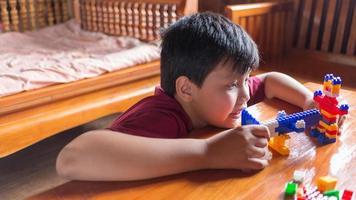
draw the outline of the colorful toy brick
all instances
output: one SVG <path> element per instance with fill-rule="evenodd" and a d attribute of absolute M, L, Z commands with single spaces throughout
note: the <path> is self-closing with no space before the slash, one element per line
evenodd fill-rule
<path fill-rule="evenodd" d="M 306 200 L 306 198 L 304 197 L 297 197 L 297 200 Z"/>
<path fill-rule="evenodd" d="M 280 154 L 285 156 L 288 155 L 289 155 L 290 151 L 287 145 L 286 144 L 286 140 L 290 139 L 290 136 L 286 134 L 282 135 L 278 135 L 274 137 L 270 138 L 269 142 L 268 143 L 269 147 L 271 148 Z"/>
<path fill-rule="evenodd" d="M 298 186 L 296 183 L 292 182 L 288 182 L 286 185 L 285 190 L 285 194 L 291 196 L 295 195 L 297 190 Z"/>
<path fill-rule="evenodd" d="M 329 176 L 322 176 L 324 177 L 319 177 L 317 181 L 317 184 L 318 190 L 322 191 L 326 191 L 335 189 L 336 183 L 337 183 L 337 179 L 333 177 Z"/>
<path fill-rule="evenodd" d="M 297 190 L 297 198 L 304 198 L 305 200 L 305 196 L 303 187 L 299 186 Z"/>
<path fill-rule="evenodd" d="M 339 200 L 339 192 L 340 194 L 339 190 L 331 190 L 327 191 L 323 193 L 325 195 L 323 196 L 331 197 L 334 196 L 332 197 L 336 197 L 337 200 Z"/>
<path fill-rule="evenodd" d="M 320 191 L 317 190 L 317 187 L 310 185 L 305 186 L 303 188 L 304 192 L 304 196 L 307 200 L 315 198 L 319 196 L 320 196 L 321 192 L 320 194 Z"/>
<path fill-rule="evenodd" d="M 346 104 L 339 105 L 339 102 L 337 98 L 339 95 L 342 81 L 340 77 L 336 77 L 332 74 L 326 74 L 324 78 L 323 85 L 323 91 L 319 90 L 314 92 L 314 101 L 319 105 L 320 111 L 322 118 L 319 122 L 317 127 L 310 132 L 311 136 L 316 137 L 320 144 L 325 144 L 334 143 L 339 132 L 337 124 L 337 118 L 348 113 L 349 106 Z"/>
<path fill-rule="evenodd" d="M 260 124 L 260 122 L 253 117 L 247 110 L 248 109 L 243 109 L 241 113 L 241 125 L 257 124 Z"/>
<path fill-rule="evenodd" d="M 353 191 L 349 190 L 344 190 L 343 194 L 341 198 L 341 200 L 353 200 L 354 194 L 353 196 Z"/>
<path fill-rule="evenodd" d="M 295 170 L 293 174 L 293 179 L 295 182 L 302 183 L 304 181 L 305 175 L 305 171 Z"/>

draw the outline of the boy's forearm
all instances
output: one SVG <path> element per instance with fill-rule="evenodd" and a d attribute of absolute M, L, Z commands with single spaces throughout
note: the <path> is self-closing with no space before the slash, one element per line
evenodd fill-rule
<path fill-rule="evenodd" d="M 313 97 L 313 93 L 309 90 L 306 87 L 296 80 L 289 76 L 281 73 L 275 72 L 265 74 L 260 76 L 264 79 L 265 87 L 265 93 L 268 99 L 273 97 L 281 99 L 299 107 L 305 109 L 309 108 L 313 101 L 312 102 Z"/>
<path fill-rule="evenodd" d="M 69 179 L 80 180 L 135 180 L 144 179 L 200 169 L 205 167 L 204 155 L 205 151 L 205 143 L 203 139 L 163 139 L 145 138 L 104 130 L 99 130 L 86 133 L 80 136 L 64 148 L 60 153 L 57 159 L 57 170 L 59 174 Z"/>

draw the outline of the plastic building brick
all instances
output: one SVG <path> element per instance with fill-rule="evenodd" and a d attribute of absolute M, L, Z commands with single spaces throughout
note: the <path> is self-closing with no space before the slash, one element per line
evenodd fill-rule
<path fill-rule="evenodd" d="M 339 190 L 331 190 L 327 191 L 323 193 L 325 195 L 323 196 L 333 197 L 331 196 L 336 197 L 337 200 L 339 200 L 339 192 L 340 194 Z"/>
<path fill-rule="evenodd" d="M 319 177 L 318 181 L 317 179 L 317 184 L 318 190 L 322 191 L 326 191 L 335 189 L 336 183 L 337 183 L 337 179 L 333 177 L 329 176 L 322 176 L 324 177 Z"/>
<path fill-rule="evenodd" d="M 304 193 L 304 197 L 308 200 L 314 198 L 315 198 L 321 195 L 321 194 L 317 189 L 317 187 L 313 186 L 309 185 L 311 186 L 305 186 L 303 187 Z"/>
<path fill-rule="evenodd" d="M 306 198 L 304 197 L 297 197 L 297 200 L 306 200 Z"/>
<path fill-rule="evenodd" d="M 304 181 L 305 175 L 305 171 L 295 170 L 293 174 L 293 179 L 295 182 L 302 183 Z"/>
<path fill-rule="evenodd" d="M 324 78 L 323 85 L 323 91 L 319 90 L 314 92 L 314 101 L 319 105 L 320 111 L 322 117 L 318 124 L 316 128 L 311 131 L 311 136 L 316 137 L 320 144 L 325 144 L 334 143 L 338 134 L 337 118 L 348 113 L 349 106 L 346 104 L 339 105 L 339 102 L 337 98 L 339 95 L 342 81 L 340 77 L 336 77 L 332 74 L 326 74 Z"/>
<path fill-rule="evenodd" d="M 243 109 L 241 113 L 241 125 L 257 124 L 260 124 L 260 122 L 253 117 L 246 109 Z"/>
<path fill-rule="evenodd" d="M 353 196 L 353 191 L 349 190 L 344 190 L 343 194 L 341 198 L 341 200 L 353 200 L 354 194 Z"/>
<path fill-rule="evenodd" d="M 285 134 L 286 135 L 281 135 L 270 138 L 270 139 L 268 143 L 269 147 L 276 151 L 277 152 L 282 155 L 289 155 L 290 151 L 288 147 L 285 143 L 286 140 L 290 139 L 290 136 Z"/>
<path fill-rule="evenodd" d="M 298 186 L 296 183 L 292 182 L 288 182 L 286 185 L 285 190 L 285 194 L 290 196 L 295 195 L 297 190 Z"/>
<path fill-rule="evenodd" d="M 299 187 L 297 190 L 297 196 L 298 198 L 302 198 L 305 199 L 305 196 L 303 187 Z"/>

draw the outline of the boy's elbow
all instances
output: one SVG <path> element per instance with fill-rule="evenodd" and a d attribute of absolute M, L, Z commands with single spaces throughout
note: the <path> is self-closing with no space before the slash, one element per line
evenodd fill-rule
<path fill-rule="evenodd" d="M 92 155 L 92 153 L 88 152 L 92 147 L 93 141 L 97 141 L 96 135 L 96 131 L 92 131 L 83 134 L 78 137 L 65 146 L 60 152 L 57 158 L 56 163 L 56 170 L 58 175 L 64 178 L 71 180 L 81 180 L 86 179 L 84 175 L 87 171 L 88 161 L 88 155 Z"/>
<path fill-rule="evenodd" d="M 289 79 L 287 75 L 282 73 L 273 71 L 274 72 L 270 72 L 266 73 L 263 80 L 265 85 L 265 94 L 268 99 L 275 98 L 280 91 L 280 86 L 285 83 L 282 83 Z"/>
<path fill-rule="evenodd" d="M 76 158 L 75 153 L 72 148 L 71 148 L 67 146 L 63 148 L 59 154 L 56 161 L 56 170 L 58 175 L 64 178 L 71 180 L 75 179 L 75 169 L 77 165 L 76 163 L 78 163 L 78 159 Z"/>

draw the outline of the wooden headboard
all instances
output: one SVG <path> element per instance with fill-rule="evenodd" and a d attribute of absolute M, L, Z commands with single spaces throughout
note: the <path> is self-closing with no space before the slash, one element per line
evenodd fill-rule
<path fill-rule="evenodd" d="M 2 24 L 2 32 L 14 31 L 21 32 L 30 30 L 34 30 L 66 21 L 72 16 L 72 5 L 71 0 L 0 0 L 0 24 Z"/>
<path fill-rule="evenodd" d="M 189 4 L 184 0 L 0 0 L 0 32 L 16 31 L 21 32 L 30 30 L 34 30 L 66 21 L 71 18 L 74 18 L 81 23 L 81 27 L 85 30 L 97 32 L 102 32 L 110 35 L 131 36 L 144 40 L 153 40 L 159 38 L 159 29 L 166 27 L 183 15 L 190 14 L 197 11 L 198 0 L 189 0 Z"/>
<path fill-rule="evenodd" d="M 97 31 L 112 35 L 130 36 L 144 40 L 154 40 L 159 38 L 159 34 L 160 28 L 164 28 L 177 20 L 181 16 L 189 14 L 196 9 L 186 8 L 186 1 L 180 0 L 150 0 L 146 1 L 138 0 L 124 0 L 120 1 L 114 0 L 80 0 L 80 13 L 81 25 L 84 30 Z"/>

